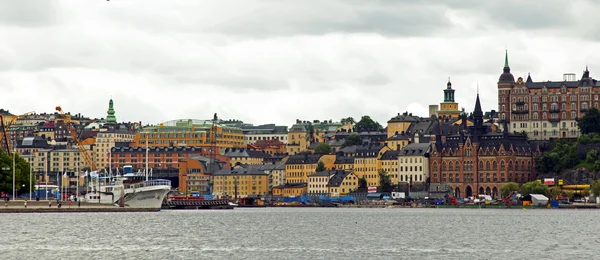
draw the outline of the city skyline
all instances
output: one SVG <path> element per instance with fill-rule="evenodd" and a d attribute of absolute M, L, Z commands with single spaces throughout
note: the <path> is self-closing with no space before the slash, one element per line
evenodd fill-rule
<path fill-rule="evenodd" d="M 444 4 L 421 1 L 382 1 L 365 3 L 357 1 L 329 1 L 318 7 L 307 2 L 278 3 L 262 1 L 235 3 L 237 8 L 227 8 L 235 2 L 148 2 L 141 8 L 138 2 L 100 1 L 85 3 L 66 3 L 47 1 L 32 6 L 19 2 L 0 3 L 0 31 L 8 40 L 0 43 L 0 83 L 5 91 L 3 108 L 18 114 L 31 111 L 51 113 L 58 104 L 68 111 L 95 118 L 105 117 L 109 99 L 114 99 L 117 121 L 140 121 L 151 124 L 182 118 L 209 119 L 215 112 L 223 119 L 236 119 L 255 124 L 273 123 L 291 126 L 296 120 L 331 119 L 336 121 L 343 117 L 368 115 L 383 124 L 397 113 L 407 112 L 426 117 L 428 105 L 443 102 L 443 91 L 449 76 L 456 91 L 456 102 L 468 112 L 472 111 L 478 83 L 484 111 L 497 110 L 497 82 L 504 63 L 504 53 L 507 48 L 510 65 L 515 78 L 531 75 L 534 81 L 562 81 L 562 73 L 575 73 L 579 79 L 587 64 L 593 78 L 600 55 L 592 52 L 599 47 L 600 30 L 586 19 L 599 10 L 591 1 L 524 3 L 517 1 L 490 2 L 466 1 Z"/>

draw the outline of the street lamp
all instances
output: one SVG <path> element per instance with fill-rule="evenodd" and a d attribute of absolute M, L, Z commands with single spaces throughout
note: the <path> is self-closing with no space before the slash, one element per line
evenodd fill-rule
<path fill-rule="evenodd" d="M 16 197 L 16 182 L 15 177 L 16 179 L 15 163 L 16 157 L 16 153 L 13 152 L 13 201 Z"/>
<path fill-rule="evenodd" d="M 6 166 L 2 167 L 3 172 L 4 171 L 7 171 L 11 169 L 9 168 L 11 167 Z"/>

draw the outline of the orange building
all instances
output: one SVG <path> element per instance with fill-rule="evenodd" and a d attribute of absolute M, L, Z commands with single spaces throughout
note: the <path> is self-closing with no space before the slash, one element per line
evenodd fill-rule
<path fill-rule="evenodd" d="M 202 195 L 209 193 L 208 188 L 211 176 L 210 171 L 210 158 L 199 156 L 193 156 L 193 157 L 185 159 L 179 162 L 179 191 L 188 195 L 192 192 L 198 192 Z M 215 164 L 215 172 L 216 172 L 222 169 L 228 169 L 230 164 L 227 157 L 221 156 L 219 155 L 217 159 L 217 164 Z"/>
<path fill-rule="evenodd" d="M 284 197 L 295 196 L 301 196 L 307 193 L 307 183 L 289 183 L 275 187 L 274 186 L 272 192 L 274 197 L 275 196 L 280 196 Z"/>
<path fill-rule="evenodd" d="M 182 161 L 195 156 L 210 156 L 209 149 L 200 147 L 153 147 L 148 149 L 148 167 L 155 169 L 180 169 Z M 113 147 L 111 150 L 111 164 L 113 169 L 122 168 L 123 166 L 130 165 L 135 169 L 144 169 L 146 166 L 146 149 L 141 147 Z M 217 155 L 216 159 L 220 161 L 228 161 L 227 158 L 221 155 Z"/>
<path fill-rule="evenodd" d="M 136 134 L 133 145 L 137 147 L 145 147 L 147 139 L 149 147 L 167 147 L 172 146 L 207 147 L 211 147 L 210 132 L 213 124 L 209 121 L 195 120 L 189 119 L 187 120 L 179 120 L 166 122 L 156 126 L 145 127 L 142 131 Z M 226 148 L 245 148 L 244 137 L 241 128 L 235 127 L 216 125 L 215 137 L 216 139 L 216 146 L 223 150 Z"/>

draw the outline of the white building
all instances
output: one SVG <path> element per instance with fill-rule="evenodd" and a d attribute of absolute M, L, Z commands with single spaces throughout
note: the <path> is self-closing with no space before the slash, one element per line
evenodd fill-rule
<path fill-rule="evenodd" d="M 288 143 L 288 131 L 287 126 L 277 126 L 274 124 L 265 124 L 267 125 L 251 126 L 243 126 L 242 131 L 244 134 L 244 139 L 246 144 L 252 144 L 259 140 L 278 140 L 286 144 Z"/>
<path fill-rule="evenodd" d="M 413 143 L 404 147 L 399 154 L 398 169 L 398 179 L 399 183 L 422 182 L 426 182 L 429 175 L 429 158 L 425 156 L 431 151 L 431 147 L 430 143 Z"/>

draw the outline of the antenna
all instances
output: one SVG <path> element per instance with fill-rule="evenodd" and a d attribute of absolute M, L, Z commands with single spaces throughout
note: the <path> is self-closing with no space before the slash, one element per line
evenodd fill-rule
<path fill-rule="evenodd" d="M 479 95 L 479 84 L 477 79 L 477 95 Z"/>

